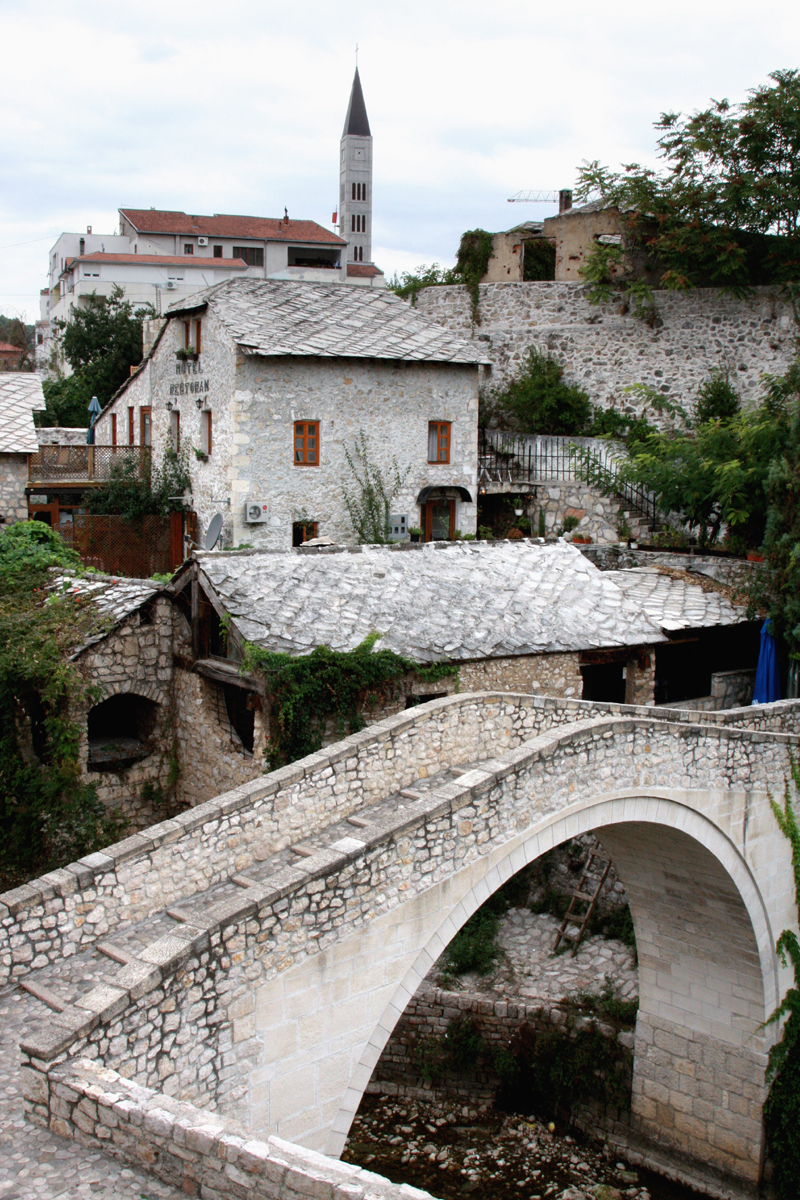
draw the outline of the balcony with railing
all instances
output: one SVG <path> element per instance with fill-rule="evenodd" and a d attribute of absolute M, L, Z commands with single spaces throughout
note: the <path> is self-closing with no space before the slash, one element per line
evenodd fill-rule
<path fill-rule="evenodd" d="M 480 429 L 479 434 L 478 489 L 483 494 L 532 491 L 536 485 L 551 482 L 579 482 L 584 478 L 580 468 L 588 462 L 614 483 L 614 492 L 655 524 L 658 518 L 655 496 L 641 487 L 618 478 L 620 466 L 627 456 L 623 443 L 588 437 L 519 434 L 500 430 Z"/>
<path fill-rule="evenodd" d="M 84 445 L 41 445 L 36 453 L 30 455 L 28 487 L 45 490 L 56 486 L 82 486 L 87 487 L 105 484 L 114 476 L 119 475 L 133 479 L 148 477 L 150 470 L 150 446 L 112 446 Z"/>

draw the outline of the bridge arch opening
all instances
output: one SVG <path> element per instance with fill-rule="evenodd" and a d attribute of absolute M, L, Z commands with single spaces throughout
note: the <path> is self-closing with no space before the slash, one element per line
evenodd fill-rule
<path fill-rule="evenodd" d="M 628 895 L 638 948 L 640 1004 L 637 1022 L 629 1144 L 652 1165 L 681 1173 L 687 1182 L 738 1180 L 756 1186 L 762 1166 L 762 1120 L 766 1047 L 761 1024 L 774 1006 L 778 992 L 772 933 L 760 895 L 746 864 L 728 837 L 698 812 L 663 798 L 646 796 L 604 800 L 520 837 L 477 878 L 473 877 L 418 955 L 382 1015 L 354 1073 L 326 1145 L 329 1154 L 341 1154 L 350 1124 L 385 1044 L 411 997 L 454 936 L 479 907 L 514 875 L 549 849 L 581 833 L 593 831 L 614 863 Z"/>

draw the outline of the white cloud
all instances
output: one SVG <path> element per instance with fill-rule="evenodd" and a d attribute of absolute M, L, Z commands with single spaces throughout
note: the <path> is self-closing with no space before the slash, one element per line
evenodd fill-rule
<path fill-rule="evenodd" d="M 682 0 L 657 8 L 620 0 L 532 5 L 521 0 L 408 0 L 401 6 L 311 0 L 300 6 L 275 1 L 231 0 L 224 8 L 205 0 L 142 0 L 133 8 L 91 0 L 0 0 L 5 55 L 0 83 L 0 145 L 5 185 L 0 201 L 0 247 L 85 226 L 112 232 L 121 204 L 277 216 L 284 210 L 328 224 L 338 191 L 338 143 L 350 88 L 355 41 L 375 144 L 375 256 L 387 273 L 431 261 L 452 262 L 461 231 L 471 227 L 501 228 L 543 211 L 508 205 L 505 198 L 522 188 L 570 186 L 580 160 L 596 157 L 611 163 L 653 159 L 653 122 L 664 108 L 690 110 L 724 94 L 736 100 L 786 62 L 786 49 L 800 41 L 800 9 L 784 0 L 770 6 L 770 20 L 744 0 Z M 33 320 L 46 269 L 47 240 L 0 253 L 0 311 L 23 311 Z"/>

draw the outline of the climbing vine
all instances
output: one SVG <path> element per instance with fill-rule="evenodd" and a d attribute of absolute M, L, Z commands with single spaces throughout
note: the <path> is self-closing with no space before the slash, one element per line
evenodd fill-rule
<path fill-rule="evenodd" d="M 109 844 L 120 834 L 121 822 L 103 808 L 94 787 L 82 781 L 79 759 L 79 736 L 72 712 L 95 697 L 69 658 L 72 651 L 101 628 L 94 603 L 54 586 L 49 568 L 81 568 L 76 556 L 66 548 L 60 536 L 42 522 L 19 522 L 0 533 L 0 892 Z"/>
<path fill-rule="evenodd" d="M 422 681 L 433 682 L 458 674 L 458 664 L 444 661 L 422 666 L 387 649 L 376 651 L 375 646 L 381 635 L 374 632 L 352 651 L 336 651 L 325 645 L 317 647 L 309 655 L 295 656 L 269 651 L 252 643 L 245 643 L 242 672 L 259 674 L 264 678 L 269 714 L 270 739 L 266 752 L 270 768 L 274 769 L 315 752 L 321 747 L 328 723 L 332 722 L 341 737 L 364 727 L 363 710 L 398 696 L 402 678 L 412 673 Z"/>
<path fill-rule="evenodd" d="M 464 233 L 461 238 L 456 260 L 455 273 L 466 287 L 471 299 L 473 324 L 480 324 L 479 303 L 479 285 L 488 268 L 488 264 L 492 254 L 493 239 L 492 234 L 482 229 L 475 229 Z"/>
<path fill-rule="evenodd" d="M 764 1111 L 768 1153 L 772 1161 L 775 1192 L 779 1200 L 794 1200 L 797 1194 L 797 1182 L 800 1177 L 800 942 L 793 930 L 784 930 L 775 945 L 784 967 L 790 959 L 794 975 L 794 986 L 788 990 L 781 1003 L 765 1024 L 769 1026 L 785 1019 L 781 1040 L 770 1050 L 766 1076 L 770 1088 Z M 791 803 L 790 784 L 787 779 L 783 807 L 771 799 L 771 805 L 780 829 L 791 845 L 795 887 L 795 903 L 800 918 L 800 829 Z M 791 778 L 800 794 L 800 764 L 791 760 Z"/>

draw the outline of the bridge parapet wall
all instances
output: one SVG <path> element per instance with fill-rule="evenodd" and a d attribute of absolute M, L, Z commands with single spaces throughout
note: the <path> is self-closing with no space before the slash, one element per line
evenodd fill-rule
<path fill-rule="evenodd" d="M 565 724 L 601 715 L 611 718 L 633 717 L 680 725 L 747 728 L 771 732 L 800 733 L 800 700 L 738 710 L 698 713 L 503 693 L 451 696 L 389 718 L 299 762 L 234 789 L 180 815 L 0 896 L 0 986 L 88 947 L 122 924 L 135 922 L 241 872 L 278 851 L 450 764 L 482 761 Z"/>
<path fill-rule="evenodd" d="M 274 1137 L 262 1142 L 253 1138 L 248 1130 L 231 1121 L 141 1087 L 85 1059 L 52 1072 L 41 1097 L 49 1118 L 40 1122 L 61 1134 L 141 1168 L 144 1162 L 160 1180 L 190 1195 L 214 1196 L 215 1200 L 434 1200 L 427 1192 L 405 1185 L 399 1185 L 354 1165 L 346 1164 Z"/>

